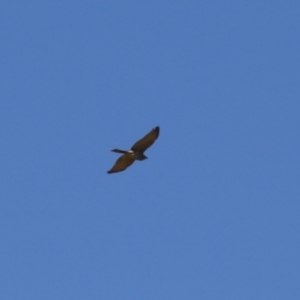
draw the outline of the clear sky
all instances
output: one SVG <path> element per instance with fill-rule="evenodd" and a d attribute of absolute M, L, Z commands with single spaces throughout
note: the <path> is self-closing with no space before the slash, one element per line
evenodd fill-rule
<path fill-rule="evenodd" d="M 300 299 L 300 73 L 300 1 L 163 1 L 30 1 L 1 1 L 0 8 L 0 91 L 0 244 L 0 300 L 89 300 L 110 299 L 175 300 L 179 299 L 232 300 Z M 125 172 L 110 175 L 106 174 L 119 155 L 109 151 L 114 148 L 127 148 L 158 124 L 161 129 L 160 137 L 146 153 L 148 160 L 136 162 Z"/>

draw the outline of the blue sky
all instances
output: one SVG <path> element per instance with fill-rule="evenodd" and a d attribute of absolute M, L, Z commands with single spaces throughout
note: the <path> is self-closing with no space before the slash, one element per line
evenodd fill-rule
<path fill-rule="evenodd" d="M 1 63 L 0 138 L 0 180 L 1 300 L 99 299 L 273 299 L 300 299 L 300 217 L 299 157 L 300 75 L 300 1 L 258 1 L 3 1 L 0 5 Z M 110 175 L 106 173 L 118 157 L 111 148 L 131 148 L 133 143 L 158 124 L 161 129 L 160 137 L 147 152 L 148 160 L 134 163 L 126 172 Z"/>

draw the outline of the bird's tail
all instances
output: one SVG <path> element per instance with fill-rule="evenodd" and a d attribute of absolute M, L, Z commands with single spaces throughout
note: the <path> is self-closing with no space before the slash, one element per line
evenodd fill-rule
<path fill-rule="evenodd" d="M 128 151 L 121 150 L 117 149 L 112 149 L 114 150 L 110 150 L 113 152 L 126 154 Z"/>

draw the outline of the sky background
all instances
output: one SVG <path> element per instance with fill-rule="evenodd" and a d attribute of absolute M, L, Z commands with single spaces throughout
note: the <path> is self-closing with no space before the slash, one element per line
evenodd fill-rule
<path fill-rule="evenodd" d="M 231 299 L 255 300 L 300 299 L 300 140 L 300 1 L 207 1 L 30 1 L 0 1 L 0 140 L 0 298 L 4 300 L 159 299 L 203 299 L 208 300 Z M 109 152 L 115 147 L 127 149 L 154 127 L 160 125 L 160 137 L 147 152 L 148 160 L 134 163 L 126 172 L 107 175 L 119 154 Z"/>

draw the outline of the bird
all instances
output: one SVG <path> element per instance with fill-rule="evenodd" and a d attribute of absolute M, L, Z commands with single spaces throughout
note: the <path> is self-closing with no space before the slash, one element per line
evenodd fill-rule
<path fill-rule="evenodd" d="M 122 153 L 123 155 L 119 157 L 112 168 L 108 171 L 106 172 L 109 174 L 123 171 L 131 165 L 132 165 L 135 160 L 139 160 L 141 161 L 147 159 L 147 158 L 144 154 L 144 153 L 155 141 L 159 136 L 160 128 L 161 127 L 157 126 L 154 128 L 142 138 L 135 143 L 131 148 L 131 150 L 124 150 L 114 149 L 110 151 L 117 153 Z"/>

